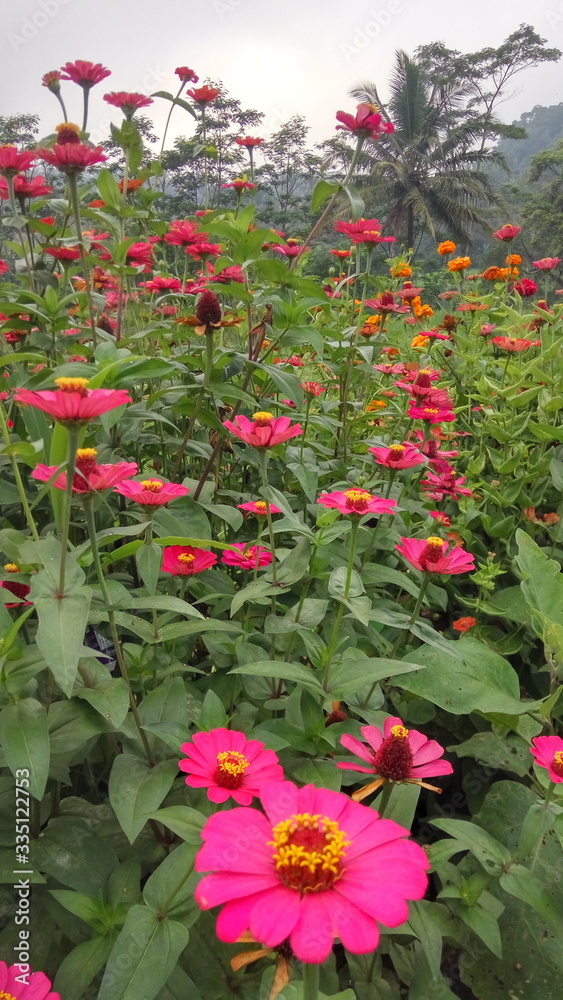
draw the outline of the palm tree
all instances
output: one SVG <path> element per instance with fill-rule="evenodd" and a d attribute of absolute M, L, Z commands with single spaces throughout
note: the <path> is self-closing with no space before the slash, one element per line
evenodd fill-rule
<path fill-rule="evenodd" d="M 414 246 L 415 232 L 429 231 L 434 236 L 437 225 L 462 243 L 470 243 L 470 228 L 475 225 L 488 229 L 483 207 L 496 205 L 500 202 L 481 166 L 494 162 L 504 166 L 502 155 L 489 147 L 478 148 L 478 141 L 483 135 L 485 124 L 484 117 L 469 111 L 463 106 L 468 94 L 468 88 L 455 82 L 432 81 L 429 72 L 403 51 L 398 51 L 390 85 L 391 97 L 385 106 L 374 83 L 362 83 L 352 91 L 352 96 L 360 101 L 376 105 L 395 124 L 395 133 L 382 136 L 370 147 L 373 159 L 371 174 L 376 187 L 383 187 L 390 205 L 387 226 L 410 247 Z M 490 134 L 490 120 L 487 125 Z"/>

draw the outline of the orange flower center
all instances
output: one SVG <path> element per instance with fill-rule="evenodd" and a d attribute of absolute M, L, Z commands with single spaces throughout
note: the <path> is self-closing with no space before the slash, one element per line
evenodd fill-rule
<path fill-rule="evenodd" d="M 431 416 L 431 415 L 435 415 L 439 412 L 438 409 L 434 408 L 424 408 L 423 412 L 428 415 Z"/>
<path fill-rule="evenodd" d="M 73 392 L 85 397 L 88 392 L 88 388 L 89 380 L 85 378 L 75 377 L 61 377 L 54 380 L 60 392 Z"/>
<path fill-rule="evenodd" d="M 144 490 L 155 493 L 159 493 L 163 488 L 163 484 L 160 480 L 153 479 L 145 480 L 140 483 Z"/>
<path fill-rule="evenodd" d="M 12 994 L 8 994 L 8 993 L 2 990 L 1 992 L 0 990 L 0 1000 L 16 1000 L 16 999 Z"/>
<path fill-rule="evenodd" d="M 357 489 L 351 489 L 344 492 L 344 496 L 346 497 L 346 504 L 347 508 L 356 512 L 365 511 L 372 499 L 372 495 L 368 492 Z"/>
<path fill-rule="evenodd" d="M 413 756 L 411 748 L 407 738 L 410 730 L 401 725 L 396 725 L 391 728 L 390 734 L 383 742 L 374 755 L 374 768 L 380 775 L 388 780 L 398 782 L 407 780 L 410 776 L 412 768 Z"/>
<path fill-rule="evenodd" d="M 244 755 L 236 751 L 230 750 L 217 753 L 217 769 L 214 776 L 215 783 L 222 787 L 230 789 L 235 789 L 239 788 L 242 782 L 244 774 L 251 763 Z"/>
<path fill-rule="evenodd" d="M 558 776 L 563 777 L 563 751 L 556 751 L 553 758 L 552 765 L 552 769 Z"/>
<path fill-rule="evenodd" d="M 342 876 L 344 869 L 345 848 L 350 844 L 345 832 L 341 830 L 336 822 L 319 814 L 302 813 L 293 815 L 288 819 L 277 824 L 272 830 L 273 840 L 269 842 L 274 849 L 273 860 L 281 881 L 286 887 L 297 890 L 303 894 L 307 892 L 318 892 L 330 888 Z"/>
<path fill-rule="evenodd" d="M 255 504 L 255 513 L 262 515 L 266 515 L 268 510 L 268 506 L 266 502 L 262 501 L 256 501 Z"/>
<path fill-rule="evenodd" d="M 252 419 L 257 426 L 268 426 L 274 418 L 273 414 L 269 412 L 265 411 L 259 411 L 253 414 Z"/>
<path fill-rule="evenodd" d="M 195 562 L 195 555 L 191 553 L 183 553 L 178 556 L 178 561 L 183 564 L 190 565 Z"/>
<path fill-rule="evenodd" d="M 17 564 L 11 563 L 9 563 L 4 565 L 4 571 L 8 573 L 17 573 L 21 572 L 20 568 Z"/>

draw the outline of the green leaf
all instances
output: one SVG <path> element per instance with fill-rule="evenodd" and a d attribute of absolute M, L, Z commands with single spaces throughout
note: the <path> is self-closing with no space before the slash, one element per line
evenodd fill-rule
<path fill-rule="evenodd" d="M 238 592 L 233 599 L 231 605 L 231 617 L 247 602 L 258 601 L 271 596 L 286 592 L 276 585 L 275 588 L 266 578 L 261 578 L 253 581 Z"/>
<path fill-rule="evenodd" d="M 61 883 L 77 891 L 96 897 L 118 865 L 118 859 L 110 843 L 89 828 L 84 819 L 72 816 L 62 816 L 50 821 L 38 840 L 34 842 L 32 858 L 36 868 L 47 873 Z"/>
<path fill-rule="evenodd" d="M 216 728 L 226 727 L 228 724 L 228 717 L 223 703 L 213 689 L 209 689 L 206 693 L 201 707 L 201 711 L 199 719 L 199 726 L 203 729 L 209 731 Z"/>
<path fill-rule="evenodd" d="M 510 865 L 509 871 L 500 875 L 500 885 L 507 892 L 532 906 L 552 927 L 557 934 L 561 932 L 561 914 L 553 898 L 542 884 L 539 879 L 534 876 L 531 871 L 522 865 Z"/>
<path fill-rule="evenodd" d="M 105 666 L 93 658 L 82 663 L 80 674 L 77 679 L 73 695 L 87 702 L 116 729 L 120 727 L 124 720 L 129 709 L 129 693 L 127 685 L 124 679 L 120 677 L 113 677 Z"/>
<path fill-rule="evenodd" d="M 354 187 L 348 184 L 349 185 L 342 185 L 342 190 L 347 194 L 351 209 L 352 221 L 358 221 L 362 216 L 365 210 L 365 203 Z"/>
<path fill-rule="evenodd" d="M 311 211 L 314 215 L 320 208 L 330 197 L 338 192 L 340 188 L 340 184 L 323 180 L 320 180 L 315 187 L 312 195 L 311 206 Z"/>
<path fill-rule="evenodd" d="M 291 681 L 295 682 L 316 694 L 325 694 L 321 684 L 312 670 L 301 664 L 273 661 L 260 661 L 246 664 L 230 670 L 228 674 L 240 674 L 250 676 L 258 676 Z"/>
<path fill-rule="evenodd" d="M 104 936 L 97 936 L 76 946 L 66 955 L 58 969 L 53 985 L 53 989 L 67 1000 L 80 1000 L 95 977 L 107 961 L 117 937 L 117 932 L 115 931 Z"/>
<path fill-rule="evenodd" d="M 189 931 L 178 921 L 167 919 L 159 920 L 158 916 L 144 905 L 134 905 L 129 912 L 123 928 L 115 944 L 108 961 L 98 996 L 98 1000 L 149 1000 L 155 998 L 173 971 L 180 955 L 188 943 Z"/>
<path fill-rule="evenodd" d="M 97 185 L 100 197 L 108 206 L 117 210 L 121 208 L 123 201 L 123 196 L 120 191 L 118 184 L 110 170 L 106 168 L 102 168 L 98 175 Z"/>
<path fill-rule="evenodd" d="M 431 819 L 430 823 L 453 837 L 460 845 L 460 850 L 469 850 L 489 873 L 494 868 L 499 870 L 509 863 L 511 856 L 510 851 L 501 843 L 476 824 L 465 820 L 443 819 Z"/>
<path fill-rule="evenodd" d="M 201 845 L 201 831 L 207 819 L 204 815 L 187 806 L 170 806 L 159 810 L 151 815 L 151 818 L 165 826 L 189 844 Z"/>
<path fill-rule="evenodd" d="M 300 538 L 295 546 L 276 568 L 276 577 L 278 585 L 287 586 L 291 586 L 301 580 L 304 575 L 308 571 L 311 553 L 311 544 L 308 538 Z M 264 574 L 266 579 L 271 580 L 271 569 Z"/>
<path fill-rule="evenodd" d="M 156 869 L 147 881 L 143 890 L 143 898 L 146 904 L 161 917 L 169 915 L 182 920 L 183 926 L 190 926 L 199 917 L 200 911 L 194 899 L 194 890 L 201 877 L 194 872 L 194 862 L 200 844 L 183 844 L 175 848 Z"/>
<path fill-rule="evenodd" d="M 152 814 L 160 805 L 170 789 L 174 780 L 178 773 L 178 767 L 175 761 L 162 761 L 151 768 L 146 761 L 127 753 L 122 753 L 114 761 L 109 780 L 109 798 L 120 825 L 130 842 L 134 842 Z"/>
<path fill-rule="evenodd" d="M 145 542 L 137 552 L 135 557 L 138 571 L 141 578 L 144 584 L 151 595 L 156 593 L 157 585 L 162 563 L 163 554 L 161 546 L 155 543 L 148 544 Z"/>
<path fill-rule="evenodd" d="M 327 694 L 328 692 L 335 699 L 345 699 L 347 694 L 354 693 L 369 684 L 373 684 L 384 679 L 404 674 L 406 663 L 402 661 L 373 657 L 369 658 L 357 650 L 344 654 L 341 662 L 331 671 Z M 411 671 L 422 669 L 419 664 L 408 665 Z"/>
<path fill-rule="evenodd" d="M 0 741 L 7 764 L 18 781 L 18 771 L 25 769 L 29 772 L 29 793 L 36 799 L 42 799 L 44 793 L 49 771 L 50 751 L 47 714 L 43 705 L 34 698 L 27 698 L 15 704 L 4 707 L 0 713 Z M 25 793 L 21 792 L 21 798 L 25 799 Z"/>
<path fill-rule="evenodd" d="M 87 588 L 82 588 L 81 592 L 66 595 L 60 599 L 49 597 L 36 598 L 35 602 L 39 623 L 36 635 L 36 643 L 63 692 L 70 698 L 75 680 L 80 656 L 83 655 L 83 642 L 88 619 L 91 597 L 91 591 Z"/>

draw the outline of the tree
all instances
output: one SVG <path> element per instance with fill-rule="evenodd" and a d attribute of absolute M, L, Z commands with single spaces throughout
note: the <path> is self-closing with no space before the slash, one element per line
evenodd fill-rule
<path fill-rule="evenodd" d="M 36 144 L 36 140 L 39 130 L 39 116 L 30 114 L 19 114 L 10 116 L 0 116 L 0 145 L 15 145 L 26 148 L 32 147 Z"/>
<path fill-rule="evenodd" d="M 309 222 L 309 200 L 322 159 L 307 148 L 307 137 L 309 130 L 302 115 L 295 115 L 285 123 L 272 135 L 263 148 L 266 163 L 255 172 L 255 176 L 260 182 L 263 198 L 262 203 L 265 216 L 284 231 L 289 228 L 295 234 L 302 235 L 304 217 Z"/>
<path fill-rule="evenodd" d="M 390 99 L 384 106 L 375 83 L 363 83 L 351 93 L 357 100 L 379 106 L 395 126 L 395 133 L 381 136 L 368 147 L 372 155 L 372 175 L 376 183 L 383 181 L 390 208 L 386 222 L 394 234 L 404 239 L 408 247 L 413 247 L 416 236 L 428 230 L 434 237 L 437 225 L 443 227 L 447 233 L 465 243 L 470 242 L 470 228 L 475 225 L 487 228 L 487 223 L 482 211 L 483 206 L 497 204 L 498 200 L 482 167 L 489 162 L 502 162 L 501 154 L 488 147 L 478 147 L 485 123 L 472 114 L 462 114 L 469 89 L 454 77 L 435 79 L 419 61 L 399 50 L 390 84 Z"/>

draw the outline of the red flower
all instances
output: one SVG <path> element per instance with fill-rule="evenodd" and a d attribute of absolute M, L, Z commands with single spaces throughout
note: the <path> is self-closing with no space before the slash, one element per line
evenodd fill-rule
<path fill-rule="evenodd" d="M 345 491 L 335 491 L 320 495 L 316 502 L 326 507 L 339 510 L 340 513 L 349 515 L 380 514 L 393 514 L 396 506 L 396 501 L 375 496 L 364 490 L 357 488 L 352 488 Z"/>
<path fill-rule="evenodd" d="M 382 116 L 369 104 L 359 104 L 357 107 L 357 112 L 355 116 L 341 111 L 337 111 L 336 118 L 341 124 L 336 126 L 336 130 L 345 130 L 350 132 L 360 138 L 369 138 L 374 139 L 378 138 L 381 133 L 394 133 L 394 127 L 391 122 L 383 122 Z"/>
<path fill-rule="evenodd" d="M 62 144 L 58 143 L 48 149 L 38 149 L 37 156 L 66 174 L 75 174 L 83 171 L 88 167 L 106 161 L 107 157 L 101 146 L 91 146 L 80 142 L 74 143 L 70 142 Z"/>
<path fill-rule="evenodd" d="M 477 624 L 477 622 L 475 618 L 471 616 L 465 616 L 467 617 L 462 617 L 456 620 L 452 623 L 452 628 L 456 631 L 463 633 L 467 632 Z"/>
<path fill-rule="evenodd" d="M 54 93 L 60 92 L 60 82 L 62 74 L 58 69 L 53 71 L 50 71 L 44 74 L 42 78 L 42 86 L 46 87 Z"/>
<path fill-rule="evenodd" d="M 370 309 L 374 309 L 378 313 L 410 313 L 410 307 L 406 305 L 402 306 L 397 303 L 392 292 L 385 292 L 375 299 L 370 299 L 365 301 L 365 306 Z"/>
<path fill-rule="evenodd" d="M 13 177 L 14 192 L 16 196 L 22 198 L 26 197 L 31 198 L 46 196 L 53 192 L 53 188 L 46 184 L 44 176 L 34 176 L 29 182 L 23 174 L 18 174 Z M 9 197 L 8 186 L 4 178 L 0 178 L 0 198 L 6 201 Z"/>
<path fill-rule="evenodd" d="M 561 258 L 555 257 L 547 257 L 533 262 L 533 266 L 538 269 L 546 271 L 554 269 L 561 262 Z"/>
<path fill-rule="evenodd" d="M 141 505 L 146 507 L 161 506 L 189 493 L 190 489 L 178 484 L 166 483 L 158 479 L 148 479 L 141 481 L 136 481 L 132 479 L 116 487 L 114 491 Z"/>
<path fill-rule="evenodd" d="M 43 252 L 51 256 L 58 261 L 68 261 L 73 262 L 81 258 L 81 250 L 77 247 L 44 247 Z"/>
<path fill-rule="evenodd" d="M 217 563 L 217 555 L 210 551 L 190 546 L 176 545 L 163 548 L 162 571 L 175 575 L 190 576 L 206 570 Z"/>
<path fill-rule="evenodd" d="M 199 88 L 195 88 L 187 91 L 187 94 L 198 104 L 203 107 L 215 100 L 220 93 L 220 89 L 206 85 Z"/>
<path fill-rule="evenodd" d="M 76 470 L 74 474 L 72 488 L 73 492 L 80 494 L 87 494 L 99 492 L 110 488 L 135 475 L 138 470 L 137 464 L 123 462 L 112 464 L 98 465 L 96 459 L 97 451 L 92 448 L 78 449 L 76 460 Z M 38 464 L 32 473 L 32 478 L 42 482 L 46 482 L 57 473 L 58 466 L 49 467 L 43 464 Z M 67 473 L 62 471 L 50 485 L 66 491 L 67 483 Z"/>
<path fill-rule="evenodd" d="M 520 281 L 515 283 L 511 286 L 511 290 L 517 292 L 522 297 L 529 297 L 535 294 L 538 288 L 537 283 L 530 279 L 524 278 Z"/>
<path fill-rule="evenodd" d="M 50 414 L 54 419 L 62 423 L 71 425 L 88 423 L 104 413 L 131 402 L 130 393 L 124 390 L 88 389 L 88 379 L 84 378 L 61 377 L 55 380 L 57 390 L 30 390 L 23 388 L 15 390 L 14 400 L 21 405 L 29 405 Z"/>
<path fill-rule="evenodd" d="M 455 477 L 455 471 L 443 473 L 439 475 L 429 472 L 428 471 L 426 480 L 421 480 L 421 484 L 424 488 L 423 491 L 426 497 L 433 500 L 441 501 L 448 497 L 456 500 L 460 496 L 472 496 L 472 490 L 466 488 L 462 485 L 466 480 L 465 476 Z"/>
<path fill-rule="evenodd" d="M 220 560 L 224 564 L 248 570 L 258 568 L 269 565 L 272 561 L 272 553 L 268 550 L 262 547 L 249 545 L 246 543 L 232 543 L 232 549 L 224 552 Z"/>
<path fill-rule="evenodd" d="M 290 258 L 297 258 L 310 249 L 308 246 L 290 245 L 272 245 L 272 250 Z"/>
<path fill-rule="evenodd" d="M 329 252 L 336 257 L 340 259 L 343 259 L 351 257 L 352 252 L 351 250 L 347 250 L 331 249 Z"/>
<path fill-rule="evenodd" d="M 326 392 L 326 388 L 317 383 L 313 381 L 307 381 L 299 384 L 307 395 L 314 397 L 318 396 L 324 392 Z"/>
<path fill-rule="evenodd" d="M 131 118 L 135 111 L 145 107 L 150 106 L 153 102 L 152 98 L 144 96 L 143 94 L 133 92 L 133 93 L 121 91 L 122 92 L 111 92 L 103 96 L 104 100 L 111 105 L 119 108 L 127 118 Z"/>
<path fill-rule="evenodd" d="M 150 292 L 163 293 L 181 291 L 182 289 L 182 284 L 181 280 L 175 277 L 165 277 L 160 275 L 156 275 L 150 280 L 144 283 L 145 291 Z"/>
<path fill-rule="evenodd" d="M 236 416 L 234 422 L 228 420 L 223 422 L 223 426 L 227 428 L 231 433 L 255 448 L 270 448 L 302 434 L 302 428 L 300 424 L 292 424 L 290 418 L 286 417 L 274 418 L 273 414 L 266 411 L 260 411 L 252 415 L 252 421 L 244 416 Z"/>
<path fill-rule="evenodd" d="M 200 230 L 198 224 L 189 220 L 175 220 L 170 223 L 170 231 L 164 234 L 164 241 L 174 245 L 186 245 L 198 242 L 207 235 Z"/>
<path fill-rule="evenodd" d="M 30 973 L 29 966 L 24 966 L 27 971 L 22 985 L 22 964 L 15 964 L 9 967 L 4 962 L 0 960 L 0 997 L 10 1000 L 61 1000 L 60 995 L 51 991 L 51 982 L 43 972 Z"/>
<path fill-rule="evenodd" d="M 475 569 L 474 556 L 459 547 L 455 547 L 448 553 L 448 543 L 436 536 L 431 536 L 426 539 L 418 539 L 402 537 L 401 543 L 394 547 L 417 569 L 424 572 L 453 575 L 457 575 Z"/>
<path fill-rule="evenodd" d="M 356 233 L 352 237 L 354 244 L 377 244 L 394 242 L 396 241 L 395 237 L 389 236 L 383 238 L 378 230 L 364 230 L 360 233 Z"/>
<path fill-rule="evenodd" d="M 87 90 L 111 75 L 111 71 L 104 67 L 99 63 L 95 64 L 91 62 L 77 59 L 74 63 L 68 62 L 61 68 L 62 72 L 61 79 L 66 80 L 70 80 Z"/>
<path fill-rule="evenodd" d="M 563 782 L 563 739 L 557 736 L 544 736 L 542 737 L 537 737 L 532 740 L 533 745 L 530 749 L 535 759 L 535 763 L 539 766 L 545 768 L 548 772 L 551 781 L 558 783 Z"/>
<path fill-rule="evenodd" d="M 521 227 L 514 225 L 507 224 L 493 234 L 494 238 L 503 241 L 512 241 L 521 231 Z"/>
<path fill-rule="evenodd" d="M 129 247 L 126 253 L 126 259 L 128 264 L 132 266 L 143 267 L 143 273 L 147 273 L 151 271 L 153 266 L 153 258 L 154 248 L 152 244 L 148 242 L 136 242 Z"/>
<path fill-rule="evenodd" d="M 247 181 L 243 179 L 236 179 L 232 182 L 223 184 L 221 186 L 223 189 L 230 188 L 234 189 L 238 194 L 245 190 L 255 190 L 256 185 Z"/>
<path fill-rule="evenodd" d="M 376 463 L 392 469 L 401 469 L 410 468 L 425 462 L 424 457 L 417 448 L 410 444 L 407 443 L 403 444 L 393 444 L 388 447 L 373 447 L 368 450 L 374 455 Z"/>
<path fill-rule="evenodd" d="M 257 137 L 253 137 L 247 136 L 243 138 L 236 138 L 235 141 L 238 145 L 246 148 L 250 151 L 255 147 L 261 145 L 264 141 L 264 139 Z"/>
<path fill-rule="evenodd" d="M 0 147 L 0 174 L 8 176 L 13 176 L 28 169 L 34 163 L 37 156 L 37 151 L 18 151 L 16 147 L 12 145 L 4 145 Z"/>
<path fill-rule="evenodd" d="M 271 514 L 282 513 L 281 509 L 275 505 L 264 501 L 252 501 L 237 505 L 240 509 L 252 513 L 259 517 L 267 516 L 268 510 Z"/>
<path fill-rule="evenodd" d="M 452 410 L 440 409 L 434 406 L 418 406 L 412 401 L 407 412 L 407 416 L 412 419 L 421 419 L 426 420 L 432 423 L 451 422 L 455 420 L 455 415 Z"/>
<path fill-rule="evenodd" d="M 375 726 L 363 726 L 360 731 L 367 743 L 362 742 L 352 735 L 344 734 L 340 741 L 343 746 L 366 762 L 368 767 L 354 763 L 342 762 L 337 764 L 339 769 L 356 771 L 361 773 L 379 775 L 378 779 L 365 786 L 353 795 L 354 801 L 360 801 L 385 782 L 418 784 L 435 791 L 442 791 L 424 783 L 421 778 L 450 774 L 454 771 L 452 765 L 443 758 L 444 748 L 434 740 L 428 740 L 421 732 L 407 729 L 399 717 L 387 717 L 384 723 L 383 732 Z"/>
<path fill-rule="evenodd" d="M 214 274 L 213 266 L 209 263 L 208 268 L 209 280 L 214 283 L 226 284 L 231 282 L 244 283 L 245 278 L 241 265 L 235 265 L 224 268 L 219 274 Z"/>
<path fill-rule="evenodd" d="M 212 244 L 203 240 L 202 242 L 197 242 L 185 247 L 185 253 L 193 257 L 198 260 L 204 260 L 210 257 L 218 257 L 221 253 L 221 246 L 218 244 Z"/>
<path fill-rule="evenodd" d="M 0 259 L 0 274 L 6 273 L 9 269 L 9 265 L 4 260 Z"/>
<path fill-rule="evenodd" d="M 524 338 L 515 338 L 499 336 L 491 339 L 491 343 L 500 348 L 506 350 L 513 352 L 520 352 L 534 345 L 534 342 Z"/>
<path fill-rule="evenodd" d="M 0 587 L 19 599 L 15 602 L 6 603 L 5 607 L 14 608 L 28 606 L 32 603 L 26 600 L 30 590 L 30 586 L 19 581 L 7 580 L 0 580 Z M 22 573 L 18 565 L 9 563 L 4 566 L 4 572 L 8 574 L 17 574 Z M 2 964 L 0 963 L 0 973 Z M 0 977 L 0 986 L 1 984 L 1 975 Z M 0 999 L 2 994 L 0 992 Z"/>
<path fill-rule="evenodd" d="M 256 740 L 248 740 L 242 732 L 218 728 L 210 731 L 195 733 L 191 742 L 182 744 L 181 749 L 187 756 L 179 762 L 179 769 L 188 774 L 186 784 L 192 788 L 206 788 L 208 799 L 215 803 L 222 803 L 231 798 L 240 805 L 247 807 L 259 793 L 263 782 L 282 781 L 284 777 L 282 768 L 275 753 Z"/>
<path fill-rule="evenodd" d="M 361 219 L 356 222 L 347 223 L 343 221 L 338 221 L 334 227 L 335 231 L 353 238 L 354 235 L 368 231 L 380 231 L 383 225 L 379 220 L 374 218 L 370 219 Z"/>
<path fill-rule="evenodd" d="M 193 70 L 186 66 L 185 66 L 175 68 L 175 74 L 178 75 L 182 83 L 191 82 L 196 83 L 199 81 L 199 77 L 198 77 Z"/>

